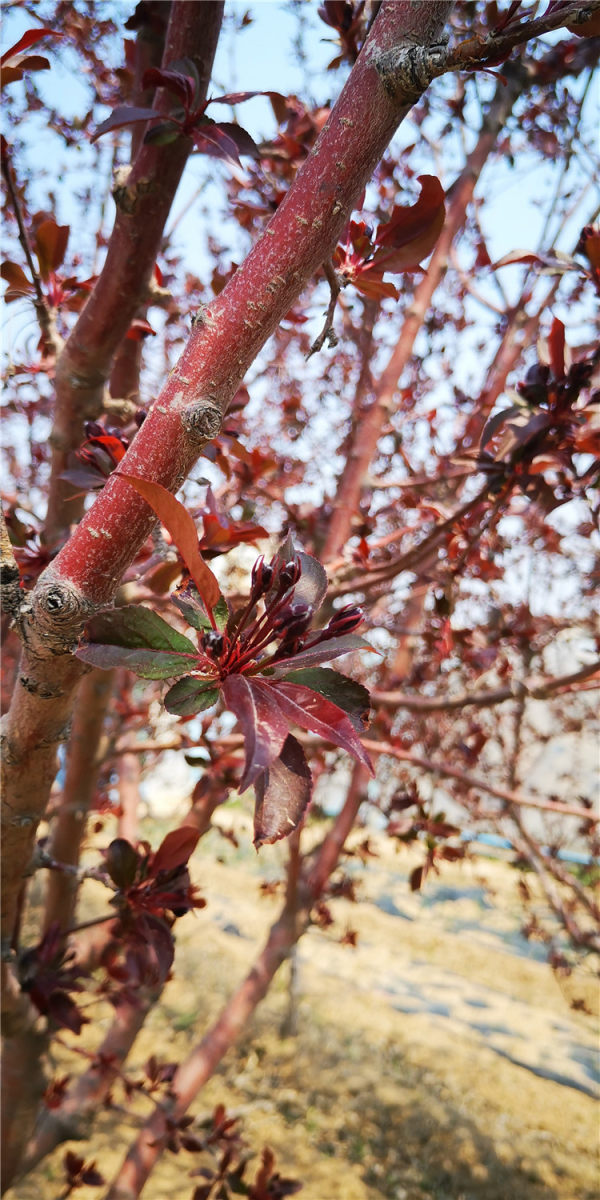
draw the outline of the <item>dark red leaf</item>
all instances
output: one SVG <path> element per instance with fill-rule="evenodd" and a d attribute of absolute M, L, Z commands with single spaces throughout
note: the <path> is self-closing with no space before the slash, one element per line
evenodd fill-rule
<path fill-rule="evenodd" d="M 421 195 L 413 206 L 395 206 L 389 221 L 378 227 L 375 241 L 378 248 L 373 259 L 374 265 L 379 267 L 385 263 L 385 270 L 397 271 L 414 269 L 432 252 L 443 227 L 445 216 L 444 189 L 437 177 L 425 175 L 417 177 L 421 187 Z"/>
<path fill-rule="evenodd" d="M 120 129 L 139 122 L 145 122 L 151 119 L 161 117 L 161 113 L 155 109 L 133 106 L 117 106 L 106 120 L 98 126 L 91 138 L 92 143 L 106 133 Z"/>
<path fill-rule="evenodd" d="M 207 609 L 211 611 L 220 599 L 220 587 L 213 573 L 203 560 L 198 547 L 198 536 L 193 520 L 182 504 L 166 489 L 154 482 L 121 473 L 121 478 L 125 479 L 146 501 L 170 534 L 194 582 Z"/>
<path fill-rule="evenodd" d="M 318 644 L 300 651 L 286 660 L 285 664 L 278 664 L 274 669 L 277 675 L 287 674 L 289 670 L 302 667 L 315 666 L 323 662 L 327 662 L 350 652 L 362 649 L 377 653 L 359 634 L 347 634 Z"/>
<path fill-rule="evenodd" d="M 370 707 L 370 696 L 366 688 L 356 681 L 334 670 L 317 666 L 288 672 L 284 677 L 285 682 L 303 684 L 344 710 L 357 732 L 362 733 L 368 723 Z"/>
<path fill-rule="evenodd" d="M 194 129 L 191 135 L 197 150 L 203 153 L 235 163 L 240 165 L 240 160 L 237 146 L 235 142 L 218 124 L 205 122 Z"/>
<path fill-rule="evenodd" d="M 23 34 L 19 41 L 3 53 L 0 57 L 0 65 L 3 65 L 12 58 L 28 49 L 31 46 L 47 36 L 58 38 L 65 36 L 63 32 L 58 32 L 45 27 L 39 27 L 30 30 Z"/>
<path fill-rule="evenodd" d="M 73 999 L 63 989 L 55 989 L 49 999 L 46 1010 L 49 1018 L 58 1026 L 69 1029 L 74 1035 L 79 1035 L 84 1024 L 89 1023 L 89 1018 L 85 1017 Z"/>
<path fill-rule="evenodd" d="M 266 96 L 272 100 L 286 102 L 286 98 L 281 93 L 274 91 L 243 91 L 241 92 L 231 93 L 220 96 L 212 97 L 210 103 L 224 103 L 234 105 L 258 96 Z"/>
<path fill-rule="evenodd" d="M 196 81 L 191 77 L 183 73 L 169 69 L 165 70 L 155 67 L 150 67 L 144 73 L 142 79 L 142 87 L 146 89 L 152 87 L 162 87 L 170 93 L 180 98 L 187 109 L 192 104 L 196 87 Z"/>
<path fill-rule="evenodd" d="M 254 844 L 258 850 L 262 844 L 270 844 L 287 836 L 297 827 L 305 812 L 311 796 L 312 779 L 302 746 L 292 735 L 287 735 L 281 753 L 257 779 L 255 783 Z"/>
<path fill-rule="evenodd" d="M 352 723 L 345 712 L 335 704 L 316 693 L 306 686 L 294 683 L 288 683 L 282 680 L 272 685 L 281 713 L 294 723 L 345 749 L 373 773 L 372 765 L 368 756 Z"/>
<path fill-rule="evenodd" d="M 564 378 L 565 370 L 565 361 L 564 357 L 565 347 L 565 326 L 558 318 L 554 318 L 548 340 L 549 353 L 553 376 L 557 380 Z"/>
<path fill-rule="evenodd" d="M 227 122 L 218 122 L 218 128 L 227 134 L 230 139 L 235 143 L 239 154 L 243 154 L 256 159 L 260 158 L 260 152 L 258 147 L 249 133 L 242 127 L 235 123 Z"/>
<path fill-rule="evenodd" d="M 487 421 L 482 433 L 480 444 L 482 450 L 490 441 L 499 428 L 503 426 L 509 418 L 523 414 L 523 408 L 517 405 L 513 405 L 496 413 Z"/>
<path fill-rule="evenodd" d="M 187 863 L 197 844 L 200 834 L 193 826 L 183 826 L 167 834 L 153 857 L 151 865 L 151 875 L 156 876 L 161 871 L 172 871 L 176 868 Z"/>
<path fill-rule="evenodd" d="M 35 230 L 34 239 L 34 244 L 39 263 L 40 273 L 43 280 L 47 280 L 51 271 L 56 271 L 63 261 L 68 241 L 70 230 L 70 226 L 59 226 L 52 217 L 48 217 L 39 224 Z"/>
<path fill-rule="evenodd" d="M 241 675 L 230 675 L 223 683 L 223 695 L 226 705 L 235 715 L 243 732 L 246 758 L 243 775 L 239 787 L 240 792 L 246 790 L 257 778 L 280 754 L 289 731 L 288 722 L 282 712 L 279 695 L 272 686 L 255 678 L 247 678 Z"/>
<path fill-rule="evenodd" d="M 420 890 L 423 880 L 424 874 L 424 870 L 423 866 L 418 866 L 410 873 L 409 882 L 411 891 L 416 891 Z"/>

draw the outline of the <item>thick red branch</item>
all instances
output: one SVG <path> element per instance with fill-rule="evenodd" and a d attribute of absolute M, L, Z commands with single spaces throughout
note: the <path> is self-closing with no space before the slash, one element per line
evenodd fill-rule
<path fill-rule="evenodd" d="M 168 145 L 141 144 L 126 179 L 116 184 L 113 194 L 118 209 L 104 265 L 93 292 L 70 335 L 56 366 L 56 405 L 51 439 L 53 455 L 46 527 L 46 538 L 51 545 L 81 513 L 81 500 L 74 496 L 74 487 L 61 478 L 70 452 L 80 444 L 84 419 L 97 417 L 101 411 L 104 387 L 111 370 L 113 358 L 140 304 L 145 300 L 171 206 L 192 146 L 191 140 L 183 137 Z M 173 0 L 163 60 L 165 64 L 185 56 L 195 61 L 201 83 L 201 100 L 206 98 L 222 18 L 223 0 L 209 0 L 201 5 Z M 171 101 L 162 91 L 155 107 L 167 112 Z"/>
<path fill-rule="evenodd" d="M 354 204 L 397 126 L 414 101 L 415 91 L 389 61 L 414 41 L 431 42 L 439 38 L 452 5 L 446 0 L 420 4 L 384 0 L 364 48 L 314 149 L 262 237 L 226 287 L 196 323 L 185 350 L 123 461 L 124 472 L 156 481 L 172 491 L 179 487 L 206 441 L 217 432 L 221 420 L 249 365 L 319 265 L 329 257 Z M 31 667 L 47 673 L 50 656 L 55 688 L 64 688 L 62 703 L 67 714 L 77 671 L 68 655 L 53 657 L 70 647 L 91 607 L 110 601 L 121 576 L 154 525 L 154 516 L 141 497 L 114 473 L 95 503 L 39 583 L 23 627 L 29 643 Z M 6 893 L 5 928 L 13 928 L 16 881 L 26 865 L 54 769 L 56 732 L 46 735 L 53 718 L 49 711 L 37 736 L 39 758 L 35 790 L 19 782 L 32 744 L 25 695 L 19 694 L 23 728 L 8 713 L 7 732 L 12 748 L 12 762 L 5 781 L 7 822 L 5 849 L 14 866 Z M 20 820 L 21 808 L 33 814 L 25 829 Z"/>

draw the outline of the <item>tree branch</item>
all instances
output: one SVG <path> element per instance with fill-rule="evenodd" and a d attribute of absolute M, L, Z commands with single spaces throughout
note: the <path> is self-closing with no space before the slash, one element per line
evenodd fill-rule
<path fill-rule="evenodd" d="M 564 688 L 569 688 L 573 685 L 596 676 L 600 671 L 600 660 L 596 660 L 575 672 L 542 681 L 529 680 L 515 681 L 507 686 L 486 691 L 461 693 L 455 696 L 418 696 L 394 690 L 386 691 L 373 690 L 371 694 L 372 702 L 387 707 L 404 708 L 414 711 L 428 712 L 437 711 L 451 711 L 468 707 L 491 707 L 522 696 L 532 699 L 545 699 Z"/>
<path fill-rule="evenodd" d="M 173 491 L 179 487 L 207 440 L 217 434 L 225 410 L 253 359 L 321 262 L 330 256 L 354 203 L 399 124 L 415 100 L 414 85 L 403 87 L 402 76 L 388 70 L 386 54 L 410 38 L 433 41 L 439 38 L 452 4 L 445 0 L 420 5 L 384 0 L 364 47 L 316 145 L 266 229 L 244 262 L 195 326 L 183 354 L 121 464 L 125 473 L 145 476 Z M 45 807 L 54 768 L 56 742 L 71 707 L 73 687 L 81 671 L 67 653 L 90 610 L 111 600 L 124 569 L 132 560 L 156 521 L 152 512 L 139 495 L 115 473 L 36 587 L 22 632 L 28 645 L 27 670 L 35 694 L 19 687 L 6 722 L 11 752 L 5 776 L 5 854 L 13 867 L 3 889 L 4 930 L 12 931 L 18 883 L 29 859 L 38 821 Z M 38 685 L 48 677 L 50 658 L 52 685 L 61 697 L 43 714 Z M 58 726 L 53 713 L 60 708 L 64 717 Z M 29 773 L 29 759 L 35 753 L 35 772 Z M 20 818 L 25 811 L 29 815 L 25 827 Z M 184 9 L 197 11 L 196 6 L 183 4 Z"/>
<path fill-rule="evenodd" d="M 165 146 L 141 143 L 125 182 L 118 182 L 113 193 L 117 209 L 105 262 L 91 296 L 80 315 L 56 364 L 56 405 L 51 439 L 52 463 L 45 533 L 49 544 L 57 543 L 71 523 L 79 518 L 83 504 L 78 489 L 61 478 L 71 452 L 80 445 L 84 419 L 96 419 L 102 411 L 103 393 L 115 354 L 146 294 L 161 244 L 164 227 L 193 143 L 188 138 L 180 138 Z M 223 11 L 223 0 L 207 0 L 202 6 L 173 0 L 163 59 L 164 64 L 185 56 L 195 61 L 200 77 L 200 102 L 207 94 Z M 168 113 L 170 100 L 165 91 L 158 91 L 156 109 Z"/>
<path fill-rule="evenodd" d="M 482 69 L 497 66 L 519 45 L 571 24 L 581 24 L 582 28 L 600 9 L 600 0 L 573 0 L 573 2 L 556 5 L 553 10 L 500 34 L 492 32 L 485 38 L 478 36 L 470 38 L 440 56 L 434 56 L 430 68 L 433 72 L 430 79 L 451 71 Z"/>
<path fill-rule="evenodd" d="M 330 288 L 330 299 L 322 330 L 313 343 L 306 357 L 309 358 L 314 354 L 320 351 L 327 340 L 330 347 L 334 347 L 338 343 L 333 326 L 333 319 L 338 298 L 341 291 L 341 285 L 340 280 L 331 262 L 324 262 L 323 271 Z"/>
<path fill-rule="evenodd" d="M 63 342 L 57 333 L 54 312 L 48 302 L 43 290 L 40 276 L 35 264 L 18 193 L 13 179 L 14 171 L 9 147 L 4 144 L 1 157 L 1 168 L 17 223 L 19 240 L 21 244 L 32 280 L 35 293 L 34 305 L 45 351 L 53 356 L 58 354 Z"/>
<path fill-rule="evenodd" d="M 412 752 L 401 749 L 388 742 L 362 738 L 362 744 L 370 753 L 386 755 L 411 764 L 436 775 L 457 780 L 468 788 L 485 792 L 513 805 L 533 808 L 575 817 L 592 824 L 597 824 L 600 820 L 591 810 L 558 801 L 554 802 L 524 795 L 491 783 L 447 764 L 443 764 Z"/>

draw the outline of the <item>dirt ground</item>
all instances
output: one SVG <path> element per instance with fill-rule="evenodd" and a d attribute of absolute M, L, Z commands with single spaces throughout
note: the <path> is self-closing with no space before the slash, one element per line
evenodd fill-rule
<path fill-rule="evenodd" d="M 297 954 L 298 1036 L 281 1038 L 279 1031 L 289 1003 L 289 967 L 285 965 L 245 1034 L 199 1097 L 192 1111 L 205 1117 L 218 1102 L 242 1117 L 244 1138 L 257 1157 L 264 1143 L 274 1149 L 280 1174 L 301 1180 L 306 1200 L 598 1200 L 596 1019 L 573 1010 L 568 1000 L 583 996 L 589 1008 L 597 1003 L 596 979 L 583 973 L 560 988 L 544 962 L 542 947 L 528 946 L 521 937 L 515 873 L 502 862 L 478 859 L 450 866 L 417 897 L 410 894 L 406 877 L 415 860 L 374 838 L 379 854 L 360 869 L 361 904 L 334 901 L 335 927 L 309 930 Z M 282 849 L 268 846 L 255 859 L 242 832 L 239 850 L 213 832 L 201 843 L 192 863 L 194 879 L 206 894 L 207 908 L 179 921 L 177 972 L 139 1038 L 129 1068 L 133 1074 L 153 1052 L 168 1060 L 185 1056 L 217 1014 L 221 1003 L 249 968 L 278 910 L 278 899 L 260 896 L 260 879 L 281 874 Z M 71 1147 L 93 1159 L 108 1180 L 113 1177 L 148 1102 L 128 1102 L 118 1111 L 101 1113 L 91 1144 Z M 144 1191 L 146 1200 L 191 1200 L 198 1157 L 185 1151 L 164 1156 Z M 9 1194 L 10 1200 L 54 1200 L 61 1194 L 63 1147 Z M 348 927 L 359 933 L 356 950 L 339 942 Z M 56 1061 L 57 1073 L 74 1068 L 72 1055 Z M 90 1032 L 95 1043 L 109 1019 L 108 1014 Z M 100 1189 L 82 1189 L 77 1195 L 100 1195 Z"/>

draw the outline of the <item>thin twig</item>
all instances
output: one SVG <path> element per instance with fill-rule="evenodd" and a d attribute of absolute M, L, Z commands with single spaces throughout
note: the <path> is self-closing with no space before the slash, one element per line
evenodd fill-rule
<path fill-rule="evenodd" d="M 579 818 L 587 822 L 597 824 L 600 819 L 590 811 L 583 808 L 558 801 L 554 802 L 524 795 L 496 785 L 473 776 L 466 772 L 399 748 L 390 743 L 362 738 L 362 745 L 371 753 L 388 755 L 428 771 L 433 774 L 455 779 L 470 789 L 483 791 L 513 805 L 534 808 Z"/>
<path fill-rule="evenodd" d="M 431 64 L 431 74 L 433 78 L 451 71 L 481 69 L 498 66 L 517 46 L 571 23 L 579 23 L 584 30 L 585 25 L 600 8 L 600 0 L 591 0 L 584 4 L 579 0 L 562 5 L 551 13 L 546 13 L 539 17 L 499 35 L 493 32 L 486 37 L 471 37 L 444 53 L 437 55 L 437 62 Z"/>
<path fill-rule="evenodd" d="M 34 263 L 32 251 L 24 220 L 21 204 L 13 177 L 14 171 L 10 159 L 10 151 L 6 147 L 1 160 L 2 174 L 6 184 L 17 223 L 19 240 L 23 249 L 32 280 L 35 292 L 35 297 L 34 305 L 40 329 L 47 349 L 57 356 L 63 342 L 57 334 L 53 312 L 44 293 L 40 276 Z"/>
<path fill-rule="evenodd" d="M 481 692 L 461 693 L 455 696 L 425 696 L 413 695 L 394 690 L 386 691 L 371 691 L 371 697 L 374 704 L 403 708 L 413 711 L 450 711 L 470 706 L 475 707 L 491 707 L 522 696 L 531 699 L 546 699 L 555 692 L 596 675 L 600 670 L 600 660 L 596 660 L 576 672 L 539 682 L 526 680 L 514 682 L 504 687 Z"/>
<path fill-rule="evenodd" d="M 342 286 L 338 276 L 330 262 L 326 262 L 322 264 L 324 274 L 330 288 L 330 299 L 322 330 L 313 343 L 306 357 L 308 359 L 314 354 L 321 350 L 326 340 L 331 348 L 337 346 L 337 337 L 333 328 L 333 317 Z"/>

